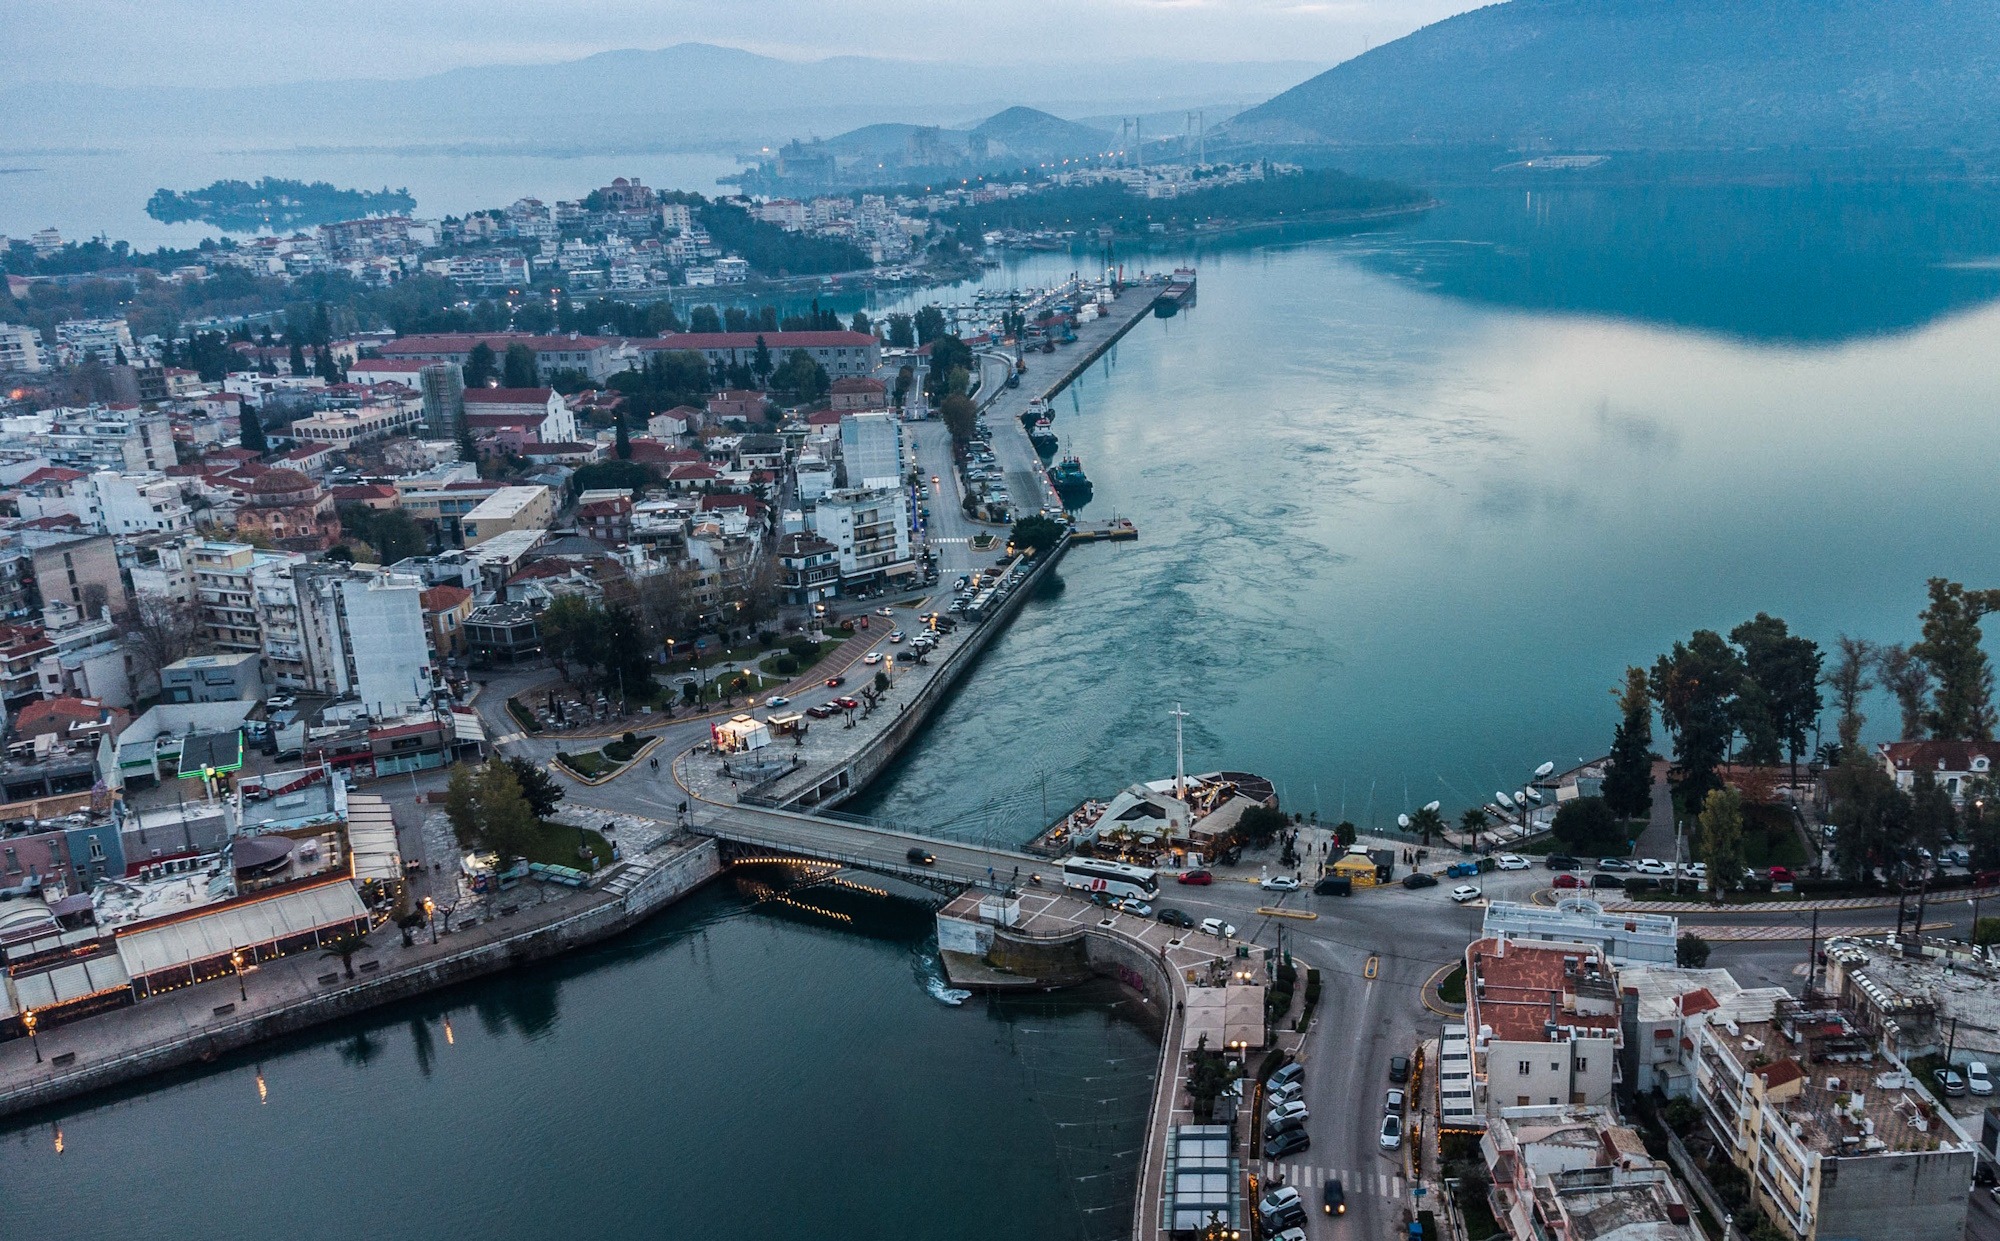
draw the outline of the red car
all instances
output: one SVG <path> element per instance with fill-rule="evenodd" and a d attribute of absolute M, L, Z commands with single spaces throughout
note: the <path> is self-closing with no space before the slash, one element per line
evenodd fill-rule
<path fill-rule="evenodd" d="M 1556 876 L 1552 882 L 1552 888 L 1580 888 L 1585 886 L 1584 881 L 1578 875 L 1570 873 L 1563 873 Z"/>
<path fill-rule="evenodd" d="M 851 697 L 845 696 L 834 699 L 834 704 L 845 710 L 854 710 L 859 709 L 861 705 L 859 701 Z"/>
<path fill-rule="evenodd" d="M 825 685 L 830 688 L 837 688 L 844 685 L 844 676 L 833 676 L 826 680 Z"/>
<path fill-rule="evenodd" d="M 864 630 L 869 628 L 869 619 L 865 616 L 857 618 L 859 627 Z"/>
<path fill-rule="evenodd" d="M 1181 873 L 1178 877 L 1179 884 L 1203 886 L 1213 884 L 1213 875 L 1208 870 L 1192 870 Z"/>

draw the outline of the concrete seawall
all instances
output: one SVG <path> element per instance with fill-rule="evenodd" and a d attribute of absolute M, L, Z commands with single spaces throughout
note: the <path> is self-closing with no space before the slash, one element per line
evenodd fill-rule
<path fill-rule="evenodd" d="M 601 891 L 583 898 L 580 907 L 539 924 L 432 955 L 231 1020 L 216 1021 L 165 1039 L 113 1048 L 99 1058 L 85 1059 L 92 1053 L 79 1048 L 75 1062 L 59 1067 L 45 1063 L 29 1073 L 10 1073 L 0 1092 L 0 1117 L 21 1112 L 194 1063 L 280 1035 L 293 1033 L 445 987 L 558 955 L 626 931 L 723 872 L 715 841 L 704 840 L 654 864 L 620 897 Z M 146 1004 L 89 1019 L 90 1033 L 102 1033 L 126 1014 L 144 1014 Z"/>

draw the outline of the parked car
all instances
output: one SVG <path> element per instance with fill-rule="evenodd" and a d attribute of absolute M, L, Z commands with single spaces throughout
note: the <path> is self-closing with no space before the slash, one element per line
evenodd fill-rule
<path fill-rule="evenodd" d="M 913 864 L 926 865 L 931 865 L 935 863 L 935 858 L 933 854 L 919 847 L 911 847 L 906 854 L 907 860 Z"/>
<path fill-rule="evenodd" d="M 1583 879 L 1575 874 L 1565 873 L 1556 876 L 1553 880 L 1551 886 L 1558 889 L 1576 889 L 1586 886 Z"/>
<path fill-rule="evenodd" d="M 1273 1191 L 1258 1203 L 1259 1216 L 1267 1228 L 1275 1229 L 1304 1223 L 1306 1212 L 1298 1192 L 1294 1187 L 1284 1186 Z"/>
<path fill-rule="evenodd" d="M 1665 876 L 1671 873 L 1671 868 L 1665 863 L 1653 858 L 1643 858 L 1633 865 L 1637 873 L 1648 876 Z"/>
<path fill-rule="evenodd" d="M 1965 847 L 1954 846 L 1945 849 L 1939 855 L 1939 861 L 1944 864 L 1965 867 L 1970 867 L 1970 853 Z"/>
<path fill-rule="evenodd" d="M 1384 1116 L 1379 1135 L 1379 1144 L 1382 1149 L 1391 1151 L 1399 1149 L 1402 1143 L 1402 1120 L 1399 1115 Z"/>
<path fill-rule="evenodd" d="M 1767 878 L 1774 884 L 1795 882 L 1795 877 L 1788 867 L 1780 865 L 1774 865 L 1767 871 Z"/>
<path fill-rule="evenodd" d="M 1391 1057 L 1389 1064 L 1389 1080 L 1393 1083 L 1400 1085 L 1408 1082 L 1411 1070 L 1411 1060 L 1407 1057 L 1398 1055 Z"/>
<path fill-rule="evenodd" d="M 1161 923 L 1186 929 L 1191 929 L 1197 925 L 1192 916 L 1184 911 L 1170 907 L 1160 907 L 1155 914 L 1156 919 Z"/>
<path fill-rule="evenodd" d="M 1128 897 L 1120 901 L 1117 907 L 1124 912 L 1141 917 L 1153 917 L 1153 906 L 1135 897 Z"/>
<path fill-rule="evenodd" d="M 1309 1118 L 1309 1111 L 1303 1101 L 1295 1099 L 1279 1103 L 1269 1108 L 1264 1116 L 1267 1127 L 1272 1127 L 1283 1121 L 1296 1120 L 1302 1123 Z"/>
<path fill-rule="evenodd" d="M 1270 1086 L 1266 1093 L 1267 1102 L 1273 1106 L 1299 1099 L 1303 1092 L 1303 1080 L 1295 1080 L 1288 1083 Z"/>
<path fill-rule="evenodd" d="M 1579 859 L 1570 855 L 1550 854 L 1545 858 L 1545 865 L 1547 869 L 1555 871 L 1566 871 L 1579 869 L 1582 865 Z"/>
<path fill-rule="evenodd" d="M 1943 1096 L 1956 1097 L 1967 1095 L 1968 1091 L 1965 1079 L 1954 1069 L 1948 1067 L 1934 1070 L 1933 1077 Z"/>
<path fill-rule="evenodd" d="M 1976 1096 L 1991 1096 L 1994 1088 L 1988 1067 L 1984 1062 L 1975 1061 L 1965 1064 L 1965 1076 L 1969 1092 Z"/>
<path fill-rule="evenodd" d="M 1438 881 L 1435 876 L 1419 871 L 1414 871 L 1403 879 L 1402 883 L 1405 888 L 1414 890 L 1437 886 Z"/>
<path fill-rule="evenodd" d="M 1276 1159 L 1308 1150 L 1311 1144 L 1310 1137 L 1303 1128 L 1293 1128 L 1280 1131 L 1265 1142 L 1264 1151 L 1267 1158 Z M 1305 1235 L 1302 1229 L 1292 1228 L 1276 1234 L 1278 1241 L 1295 1235 L 1300 1241 L 1304 1241 Z"/>
<path fill-rule="evenodd" d="M 1207 918 L 1202 921 L 1200 929 L 1205 933 L 1226 939 L 1234 938 L 1236 934 L 1236 928 L 1219 918 Z"/>
<path fill-rule="evenodd" d="M 1323 1212 L 1332 1215 L 1343 1215 L 1346 1208 L 1343 1182 L 1338 1179 L 1329 1179 L 1325 1184 L 1323 1190 Z"/>
<path fill-rule="evenodd" d="M 1402 1115 L 1405 1105 L 1405 1091 L 1393 1088 L 1386 1091 L 1383 1111 L 1385 1115 Z"/>
<path fill-rule="evenodd" d="M 1455 903 L 1463 904 L 1481 898 L 1483 894 L 1481 889 L 1472 885 L 1460 885 L 1453 888 L 1450 894 L 1450 899 Z"/>
<path fill-rule="evenodd" d="M 1606 873 L 1596 873 L 1591 878 L 1591 887 L 1595 888 L 1620 889 L 1627 887 L 1627 881 L 1623 876 Z"/>
<path fill-rule="evenodd" d="M 1261 889 L 1269 891 L 1298 891 L 1302 885 L 1299 880 L 1291 876 L 1279 875 L 1264 878 L 1259 885 Z"/>
<path fill-rule="evenodd" d="M 1629 872 L 1634 868 L 1626 858 L 1610 857 L 1600 859 L 1598 863 L 1598 869 L 1611 872 Z"/>
<path fill-rule="evenodd" d="M 1497 861 L 1497 869 L 1504 871 L 1515 871 L 1526 870 L 1530 868 L 1530 864 L 1526 858 L 1512 853 L 1501 855 Z"/>
<path fill-rule="evenodd" d="M 804 714 L 814 719 L 826 719 L 836 714 L 835 708 L 826 704 L 817 704 L 807 708 Z"/>
<path fill-rule="evenodd" d="M 858 700 L 850 696 L 842 696 L 833 700 L 833 704 L 845 710 L 858 710 L 862 704 Z"/>
<path fill-rule="evenodd" d="M 1303 1065 L 1293 1062 L 1284 1065 L 1272 1073 L 1267 1084 L 1275 1086 L 1303 1080 L 1304 1072 Z"/>
<path fill-rule="evenodd" d="M 1205 886 L 1213 883 L 1213 877 L 1210 871 L 1197 869 L 1183 872 L 1178 876 L 1179 884 Z"/>

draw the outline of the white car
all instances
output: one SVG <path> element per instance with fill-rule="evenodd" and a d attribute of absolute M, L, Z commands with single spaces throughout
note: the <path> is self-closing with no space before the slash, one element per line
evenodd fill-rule
<path fill-rule="evenodd" d="M 887 607 L 878 608 L 876 614 L 883 617 L 893 617 L 893 612 L 891 608 Z"/>
<path fill-rule="evenodd" d="M 1977 1096 L 1990 1096 L 1993 1092 L 1993 1083 L 1988 1067 L 1984 1062 L 1974 1061 L 1964 1065 L 1966 1083 L 1971 1094 Z"/>
<path fill-rule="evenodd" d="M 1530 862 L 1524 857 L 1510 853 L 1501 855 L 1497 860 L 1497 869 L 1503 871 L 1517 871 L 1530 869 Z"/>
<path fill-rule="evenodd" d="M 1472 885 L 1460 885 L 1450 890 L 1450 899 L 1455 903 L 1463 904 L 1481 898 L 1483 894 L 1480 888 Z"/>
<path fill-rule="evenodd" d="M 870 651 L 863 658 L 863 664 L 870 666 L 878 665 L 882 662 L 883 656 L 880 652 Z"/>
<path fill-rule="evenodd" d="M 1298 891 L 1302 886 L 1299 880 L 1291 876 L 1279 875 L 1265 878 L 1260 881 L 1260 888 L 1269 891 Z"/>
<path fill-rule="evenodd" d="M 1387 1115 L 1384 1119 L 1380 1129 L 1379 1142 L 1382 1149 L 1391 1151 L 1399 1149 L 1402 1143 L 1402 1118 L 1397 1115 Z"/>
<path fill-rule="evenodd" d="M 1653 858 L 1642 858 L 1635 863 L 1634 869 L 1638 874 L 1654 876 L 1666 875 L 1671 872 L 1671 868 L 1665 863 Z"/>
<path fill-rule="evenodd" d="M 897 644 L 902 643 L 905 639 L 905 635 L 902 630 L 898 629 L 891 632 L 889 636 L 889 641 L 893 644 Z"/>
<path fill-rule="evenodd" d="M 1202 932 L 1221 938 L 1227 939 L 1234 938 L 1236 934 L 1236 929 L 1219 918 L 1207 918 L 1201 923 L 1200 928 Z"/>
<path fill-rule="evenodd" d="M 1299 1099 L 1303 1091 L 1303 1084 L 1301 1080 L 1296 1079 L 1271 1087 L 1267 1092 L 1267 1099 L 1270 1104 L 1277 1105 Z"/>
<path fill-rule="evenodd" d="M 1266 1127 L 1274 1127 L 1282 1123 L 1295 1120 L 1302 1122 L 1309 1118 L 1309 1111 L 1303 1102 L 1295 1099 L 1278 1104 L 1268 1109 L 1265 1118 Z"/>
<path fill-rule="evenodd" d="M 781 707 L 789 705 L 791 700 L 787 696 L 781 695 L 774 695 L 767 700 L 767 704 L 772 707 Z"/>
<path fill-rule="evenodd" d="M 1154 912 L 1153 907 L 1145 901 L 1129 897 L 1119 902 L 1118 908 L 1126 913 L 1142 917 L 1151 917 Z"/>

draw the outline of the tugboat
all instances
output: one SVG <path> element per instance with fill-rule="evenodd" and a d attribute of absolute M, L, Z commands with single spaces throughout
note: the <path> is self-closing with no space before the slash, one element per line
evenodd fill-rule
<path fill-rule="evenodd" d="M 1034 448 L 1045 463 L 1054 457 L 1058 449 L 1058 439 L 1052 429 L 1048 419 L 1044 417 L 1035 422 L 1028 435 Z"/>
<path fill-rule="evenodd" d="M 1094 493 L 1093 488 L 1076 457 L 1071 454 L 1049 472 L 1049 480 L 1067 511 L 1075 511 L 1089 503 Z"/>

